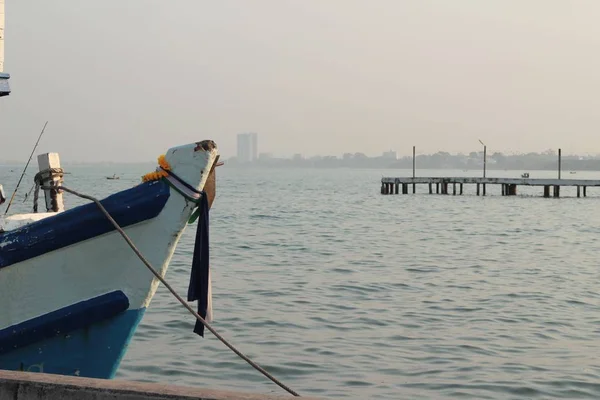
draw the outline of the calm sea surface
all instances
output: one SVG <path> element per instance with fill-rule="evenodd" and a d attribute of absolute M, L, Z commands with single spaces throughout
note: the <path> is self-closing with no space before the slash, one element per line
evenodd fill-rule
<path fill-rule="evenodd" d="M 219 167 L 217 199 L 211 211 L 211 249 L 215 327 L 262 366 L 303 395 L 346 398 L 403 399 L 495 399 L 600 398 L 600 189 L 588 189 L 588 198 L 575 199 L 575 189 L 562 189 L 560 200 L 541 198 L 542 189 L 519 188 L 519 197 L 500 197 L 500 187 L 488 187 L 488 197 L 474 197 L 474 187 L 465 187 L 466 196 L 426 195 L 424 185 L 417 195 L 381 196 L 379 181 L 382 175 L 409 175 L 410 171 L 332 169 L 238 169 Z M 229 351 L 208 332 L 204 339 L 192 333 L 194 319 L 160 286 L 121 365 L 117 378 L 279 394 L 284 393 Z M 66 186 L 101 197 L 136 184 L 142 174 L 155 168 L 151 165 L 67 166 Z M 182 294 L 186 293 L 192 256 L 195 226 L 189 226 L 177 249 L 167 277 Z M 21 168 L 0 167 L 0 178 L 9 196 Z M 21 203 L 32 182 L 31 173 L 19 193 L 14 211 L 28 211 L 31 202 Z M 420 171 L 421 175 L 479 175 L 476 171 Z M 563 178 L 600 178 L 600 173 L 564 173 Z M 489 171 L 488 176 L 518 176 L 521 172 Z M 531 177 L 554 177 L 556 173 L 531 171 Z M 67 207 L 82 203 L 67 194 Z M 122 179 L 110 182 L 103 177 L 121 173 Z"/>

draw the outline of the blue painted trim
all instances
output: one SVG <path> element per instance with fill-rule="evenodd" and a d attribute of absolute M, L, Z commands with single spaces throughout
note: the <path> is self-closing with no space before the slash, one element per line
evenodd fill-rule
<path fill-rule="evenodd" d="M 129 301 L 126 295 L 119 290 L 71 305 L 49 313 L 0 330 L 0 356 L 52 337 L 69 333 L 93 325 L 122 313 L 129 308 Z"/>
<path fill-rule="evenodd" d="M 60 334 L 0 356 L 0 369 L 7 370 L 15 370 L 106 379 L 113 378 L 126 351 L 129 343 L 137 327 L 145 312 L 145 308 L 128 310 L 84 328 L 73 331 L 67 334 Z"/>
<path fill-rule="evenodd" d="M 112 225 L 101 212 L 95 204 L 90 203 L 69 210 L 8 232 L 0 233 L 0 268 L 6 267 L 79 242 L 104 234 L 114 230 Z M 153 218 L 160 214 L 170 195 L 170 186 L 165 182 L 161 180 L 141 184 L 132 188 L 112 195 L 101 201 L 103 205 L 121 227 L 126 227 Z"/>
<path fill-rule="evenodd" d="M 10 88 L 8 80 L 11 76 L 7 73 L 1 73 L 0 71 L 0 97 L 3 96 L 9 95 L 11 91 Z"/>

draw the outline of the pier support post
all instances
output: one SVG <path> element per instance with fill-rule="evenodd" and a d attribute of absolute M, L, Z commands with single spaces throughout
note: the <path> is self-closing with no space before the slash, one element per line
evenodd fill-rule
<path fill-rule="evenodd" d="M 395 186 L 395 188 L 394 188 L 395 190 L 395 194 L 399 194 L 399 183 L 395 183 L 394 187 Z"/>
<path fill-rule="evenodd" d="M 559 198 L 560 196 L 560 186 L 558 185 L 554 185 L 554 196 L 555 198 Z"/>
<path fill-rule="evenodd" d="M 46 153 L 38 156 L 38 164 L 42 179 L 40 183 L 44 186 L 57 186 L 63 184 L 62 172 L 50 172 L 61 170 L 59 154 L 57 153 Z M 59 212 L 64 211 L 64 206 L 62 193 L 54 189 L 44 190 L 45 198 L 45 211 L 50 212 Z"/>
<path fill-rule="evenodd" d="M 383 195 L 385 192 L 385 185 L 382 181 L 381 188 L 381 194 Z"/>
<path fill-rule="evenodd" d="M 480 185 L 478 182 L 476 185 L 476 195 L 479 196 L 480 194 Z"/>
<path fill-rule="evenodd" d="M 436 194 L 439 194 L 440 184 L 438 183 L 436 183 Z"/>
<path fill-rule="evenodd" d="M 453 194 L 455 197 L 456 193 L 456 183 L 453 183 Z"/>
<path fill-rule="evenodd" d="M 486 196 L 486 185 L 484 182 L 482 185 L 482 195 L 485 196 Z"/>
<path fill-rule="evenodd" d="M 578 184 L 577 189 L 577 197 L 580 198 L 580 187 Z"/>
<path fill-rule="evenodd" d="M 511 196 L 516 196 L 517 192 L 517 185 L 515 184 L 512 184 L 508 185 L 508 195 Z"/>
<path fill-rule="evenodd" d="M 416 184 L 414 183 L 412 184 L 413 194 L 417 193 L 416 192 Z"/>
<path fill-rule="evenodd" d="M 583 186 L 583 197 L 587 197 L 587 186 Z"/>
<path fill-rule="evenodd" d="M 403 195 L 404 194 L 408 194 L 408 184 L 404 183 L 402 186 Z"/>
<path fill-rule="evenodd" d="M 544 198 L 549 198 L 550 196 L 550 186 L 546 185 L 544 185 Z"/>
<path fill-rule="evenodd" d="M 430 183 L 428 184 L 429 190 L 429 194 L 433 194 L 432 183 Z"/>
<path fill-rule="evenodd" d="M 501 187 L 502 196 L 505 196 L 506 194 L 506 185 L 504 184 L 502 184 Z"/>
<path fill-rule="evenodd" d="M 463 195 L 463 183 L 460 183 L 460 195 Z"/>

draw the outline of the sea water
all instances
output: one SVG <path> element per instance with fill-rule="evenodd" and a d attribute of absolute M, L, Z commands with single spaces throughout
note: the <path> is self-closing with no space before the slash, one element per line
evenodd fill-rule
<path fill-rule="evenodd" d="M 488 186 L 486 197 L 476 197 L 474 186 L 465 186 L 465 196 L 428 195 L 426 185 L 417 187 L 418 194 L 386 196 L 380 195 L 380 176 L 408 176 L 412 171 L 333 169 L 238 169 L 225 166 L 218 169 L 218 193 L 211 212 L 211 257 L 215 327 L 250 357 L 302 395 L 355 399 L 447 399 L 461 398 L 494 399 L 600 398 L 600 288 L 600 189 L 588 188 L 588 197 L 577 199 L 574 188 L 562 188 L 561 199 L 543 199 L 542 188 L 519 188 L 519 197 L 500 197 L 500 186 Z M 233 354 L 207 331 L 204 339 L 192 333 L 194 320 L 163 287 L 159 288 L 120 366 L 117 378 L 263 393 L 285 393 Z M 154 169 L 153 165 L 113 165 L 66 165 L 65 184 L 79 191 L 102 197 L 137 184 L 141 175 Z M 166 277 L 184 296 L 188 285 L 195 230 L 193 224 L 184 232 Z M 0 166 L 0 178 L 9 197 L 21 170 L 21 166 Z M 29 211 L 31 196 L 23 204 L 23 196 L 31 187 L 33 172 L 24 180 L 11 211 Z M 480 171 L 418 171 L 421 176 L 480 175 Z M 580 172 L 562 178 L 600 178 L 600 173 Z M 488 171 L 488 176 L 520 176 L 520 172 Z M 556 173 L 530 171 L 532 177 L 555 177 Z M 83 202 L 65 194 L 67 208 Z M 115 173 L 122 178 L 118 180 L 106 180 Z"/>

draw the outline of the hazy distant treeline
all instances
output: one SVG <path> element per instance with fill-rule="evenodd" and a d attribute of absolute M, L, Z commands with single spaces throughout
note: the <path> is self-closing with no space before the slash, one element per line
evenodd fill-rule
<path fill-rule="evenodd" d="M 297 156 L 291 159 L 267 157 L 262 157 L 251 163 L 241 163 L 235 158 L 228 159 L 225 163 L 231 166 L 289 167 L 354 168 L 387 168 L 412 169 L 413 157 L 404 157 L 397 159 L 386 157 L 369 157 L 361 153 L 346 154 L 342 157 L 330 156 L 320 156 L 308 158 Z M 498 152 L 487 155 L 487 169 L 526 170 L 557 170 L 558 156 L 554 151 L 547 151 L 543 153 L 533 153 L 513 155 L 506 155 Z M 429 155 L 416 155 L 416 169 L 481 169 L 483 165 L 483 152 L 473 152 L 469 154 L 452 154 L 445 152 L 439 152 Z M 589 170 L 600 171 L 600 157 L 594 157 L 562 156 L 562 170 Z"/>

